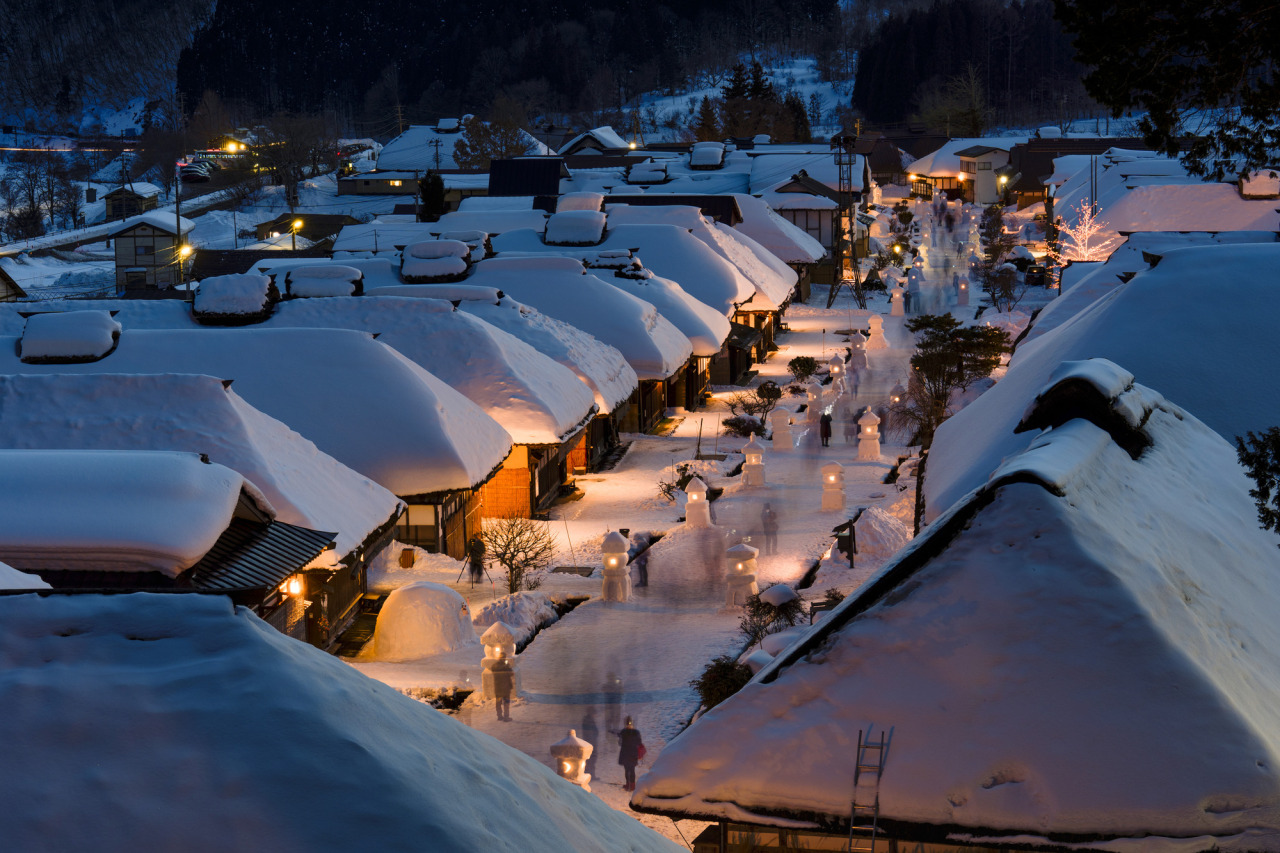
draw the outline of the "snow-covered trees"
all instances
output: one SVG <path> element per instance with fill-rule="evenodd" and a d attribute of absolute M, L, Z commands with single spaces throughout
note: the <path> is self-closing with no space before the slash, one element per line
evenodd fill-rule
<path fill-rule="evenodd" d="M 1260 434 L 1246 433 L 1246 438 L 1236 437 L 1238 458 L 1257 486 L 1248 493 L 1254 498 L 1258 513 L 1259 522 L 1264 529 L 1280 532 L 1280 427 L 1273 426 Z"/>
<path fill-rule="evenodd" d="M 507 592 L 511 594 L 527 589 L 535 589 L 540 585 L 542 573 L 550 563 L 555 551 L 555 541 L 546 523 L 516 515 L 486 520 L 481 535 L 487 554 L 506 569 Z"/>
<path fill-rule="evenodd" d="M 492 117 L 490 121 L 484 121 L 475 116 L 468 117 L 462 124 L 462 138 L 454 145 L 454 160 L 461 169 L 487 170 L 492 160 L 516 157 L 528 153 L 531 141 L 523 126 L 525 120 L 523 109 L 510 98 L 498 97 L 491 111 Z"/>

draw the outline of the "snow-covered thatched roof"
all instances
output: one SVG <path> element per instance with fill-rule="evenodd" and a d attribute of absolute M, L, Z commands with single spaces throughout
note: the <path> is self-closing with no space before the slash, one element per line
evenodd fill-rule
<path fill-rule="evenodd" d="M 820 242 L 805 231 L 777 214 L 765 201 L 750 195 L 738 193 L 734 195 L 742 215 L 742 222 L 735 226 L 737 230 L 751 237 L 783 262 L 807 264 L 819 262 L 828 254 Z"/>
<path fill-rule="evenodd" d="M 621 351 L 640 379 L 667 379 L 682 367 L 692 353 L 691 341 L 651 305 L 585 271 L 581 262 L 570 258 L 549 256 L 496 257 L 475 265 L 467 283 L 497 289 L 545 314 L 573 325 Z"/>
<path fill-rule="evenodd" d="M 1280 375 L 1259 366 L 1280 364 L 1280 340 L 1274 332 L 1280 325 L 1280 244 L 1216 245 L 1166 251 L 1156 267 L 1139 273 L 1055 330 L 1019 346 L 1006 375 L 976 401 L 945 422 L 936 434 L 926 477 L 926 512 L 932 519 L 982 483 L 1000 459 L 1022 451 L 1034 436 L 1014 432 L 1027 401 L 1063 361 L 1102 357 L 1124 365 L 1143 384 L 1160 389 L 1167 398 L 1185 408 L 1227 440 L 1280 423 Z M 1229 289 L 1206 299 L 1211 282 L 1229 283 Z"/>
<path fill-rule="evenodd" d="M 517 338 L 469 314 L 456 311 L 448 301 L 371 295 L 361 298 L 315 300 L 282 304 L 265 326 L 271 328 L 347 328 L 379 333 L 378 340 L 434 374 L 475 404 L 506 429 L 514 442 L 521 444 L 557 444 L 577 432 L 595 413 L 593 393 L 573 372 Z"/>
<path fill-rule="evenodd" d="M 906 173 L 934 177 L 956 177 L 961 171 L 961 160 L 958 152 L 976 146 L 1008 151 L 1015 145 L 1028 142 L 1028 136 L 1010 136 L 1006 137 L 952 138 L 938 149 L 911 163 L 905 168 Z"/>
<path fill-rule="evenodd" d="M 368 333 L 341 329 L 240 329 L 196 328 L 187 314 L 187 328 L 174 328 L 171 306 L 150 307 L 154 301 L 121 300 L 117 319 L 126 327 L 114 352 L 95 362 L 72 364 L 28 364 L 18 360 L 18 340 L 0 337 L 0 374 L 195 373 L 234 381 L 234 389 L 246 402 L 310 439 L 322 451 L 402 497 L 471 488 L 483 483 L 511 451 L 511 438 L 500 425 L 455 390 Z"/>
<path fill-rule="evenodd" d="M 158 572 L 174 578 L 194 565 L 210 550 L 230 524 L 245 485 L 240 474 L 224 466 L 202 462 L 199 454 L 153 451 L 71 450 L 0 450 L 0 517 L 0 559 L 18 570 L 72 570 Z M 258 509 L 271 514 L 269 502 L 258 500 Z"/>
<path fill-rule="evenodd" d="M 622 853 L 665 853 L 682 849 L 554 774 L 548 767 L 358 672 L 336 658 L 282 635 L 245 609 L 234 609 L 224 597 L 135 594 L 39 598 L 34 595 L 0 597 L 0 713 L 15 736 L 6 739 L 0 797 L 9 804 L 0 826 L 0 847 L 10 850 L 92 850 L 110 853 L 147 849 L 205 852 L 268 848 L 285 853 L 333 853 L 377 847 L 382 850 L 519 850 L 531 853 L 585 853 L 605 848 Z"/>
<path fill-rule="evenodd" d="M 12 449 L 161 450 L 200 453 L 245 477 L 252 492 L 262 495 L 281 521 L 310 529 L 337 532 L 335 545 L 338 558 L 347 555 L 396 514 L 398 502 L 392 493 L 318 450 L 310 441 L 245 402 L 235 391 L 213 377 L 187 374 L 141 375 L 19 375 L 0 375 L 0 447 Z"/>
<path fill-rule="evenodd" d="M 558 149 L 557 153 L 562 155 L 574 153 L 595 153 L 599 151 L 611 153 L 618 153 L 629 150 L 630 146 L 611 126 L 603 126 L 589 130 L 574 137 Z"/>
<path fill-rule="evenodd" d="M 732 317 L 738 306 L 751 299 L 756 291 L 750 280 L 739 270 L 686 228 L 670 224 L 611 224 L 602 243 L 593 248 L 597 251 L 624 250 L 632 249 L 656 275 L 676 281 L 689 294 L 727 317 Z M 563 247 L 546 246 L 537 233 L 530 231 L 512 231 L 494 238 L 494 249 L 499 252 L 526 253 L 563 253 Z"/>
<path fill-rule="evenodd" d="M 1031 445 L 992 467 L 990 480 L 940 518 L 883 569 L 759 673 L 752 682 L 671 742 L 640 782 L 632 806 L 668 814 L 847 831 L 859 731 L 890 743 L 878 789 L 880 830 L 891 838 L 999 846 L 1089 846 L 1130 851 L 1280 849 L 1280 629 L 1275 536 L 1257 527 L 1245 477 L 1231 444 L 1110 362 L 1072 364 L 1031 392 L 1026 425 Z"/>

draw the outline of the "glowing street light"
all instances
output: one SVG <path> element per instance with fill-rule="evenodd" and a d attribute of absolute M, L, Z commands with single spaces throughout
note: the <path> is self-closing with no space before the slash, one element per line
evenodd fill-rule
<path fill-rule="evenodd" d="M 296 251 L 296 234 L 303 226 L 303 220 L 299 219 L 295 219 L 291 224 L 291 239 L 292 249 Z"/>

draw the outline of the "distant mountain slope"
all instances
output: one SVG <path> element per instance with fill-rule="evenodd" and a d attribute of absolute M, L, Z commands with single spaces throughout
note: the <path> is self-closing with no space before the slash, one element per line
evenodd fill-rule
<path fill-rule="evenodd" d="M 120 105 L 133 98 L 161 99 L 172 96 L 177 58 L 199 23 L 211 13 L 215 0 L 0 0 L 0 21 L 4 21 L 4 36 L 0 41 L 0 67 L 6 68 L 4 83 L 0 88 L 0 111 L 14 113 L 29 109 L 54 110 L 64 116 L 78 114 L 85 105 L 103 103 Z"/>

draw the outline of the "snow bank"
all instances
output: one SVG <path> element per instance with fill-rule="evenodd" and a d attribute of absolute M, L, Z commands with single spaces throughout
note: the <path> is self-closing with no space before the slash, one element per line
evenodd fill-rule
<path fill-rule="evenodd" d="M 27 318 L 21 342 L 21 354 L 23 362 L 52 362 L 101 358 L 114 348 L 122 328 L 107 311 L 89 311 L 37 314 Z"/>
<path fill-rule="evenodd" d="M 855 526 L 859 559 L 886 560 L 895 554 L 912 539 L 911 529 L 899 519 L 880 506 L 870 506 L 863 512 Z"/>
<path fill-rule="evenodd" d="M 203 463 L 196 454 L 165 452 L 49 450 L 0 450 L 0 480 L 6 487 L 0 494 L 0 516 L 6 521 L 0 528 L 0 560 L 21 571 L 49 570 L 156 571 L 174 578 L 201 560 L 229 525 L 244 484 L 239 474 L 223 466 Z"/>
<path fill-rule="evenodd" d="M 0 713 L 19 737 L 6 739 L 0 797 L 9 805 L 0 827 L 0 846 L 13 850 L 137 851 L 141 837 L 149 849 L 209 851 L 268 849 L 289 853 L 366 850 L 374 830 L 380 850 L 520 850 L 536 853 L 609 849 L 636 853 L 683 850 L 561 779 L 548 768 L 361 674 L 339 660 L 277 633 L 246 610 L 233 610 L 222 597 L 140 595 L 0 598 Z"/>
<path fill-rule="evenodd" d="M 532 591 L 523 591 L 491 601 L 473 615 L 473 622 L 477 629 L 483 629 L 498 622 L 506 624 L 512 631 L 517 645 L 525 643 L 541 628 L 558 620 L 558 615 L 550 596 L 546 592 Z"/>
<path fill-rule="evenodd" d="M 454 559 L 446 554 L 432 553 L 422 548 L 393 541 L 370 562 L 368 569 L 368 585 L 370 593 L 385 594 L 408 584 L 422 581 L 443 579 L 454 582 L 463 575 L 464 563 Z M 412 564 L 407 567 L 401 565 L 401 555 L 406 549 L 413 554 Z"/>
<path fill-rule="evenodd" d="M 0 589 L 9 590 L 25 589 L 30 590 L 51 588 L 50 585 L 37 576 L 19 571 L 0 561 Z"/>
<path fill-rule="evenodd" d="M 562 195 L 557 199 L 556 208 L 557 213 L 572 211 L 589 211 L 598 212 L 603 209 L 604 195 L 600 193 L 584 191 L 580 192 L 572 192 Z M 549 222 L 548 227 L 552 227 Z"/>
<path fill-rule="evenodd" d="M 259 313 L 269 304 L 270 298 L 271 279 L 267 276 L 254 274 L 232 274 L 209 277 L 200 282 L 194 300 L 193 311 L 203 314 L 250 315 Z"/>
<path fill-rule="evenodd" d="M 479 638 L 473 627 L 468 604 L 461 594 L 442 584 L 421 581 L 407 584 L 392 591 L 383 604 L 377 620 L 370 660 L 392 662 L 415 660 L 479 644 Z"/>

